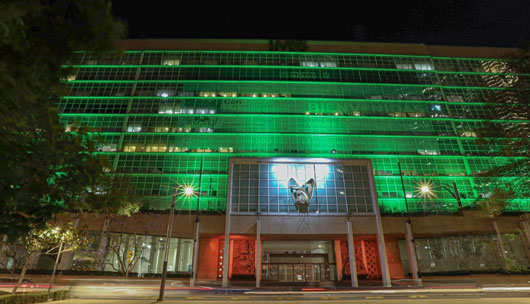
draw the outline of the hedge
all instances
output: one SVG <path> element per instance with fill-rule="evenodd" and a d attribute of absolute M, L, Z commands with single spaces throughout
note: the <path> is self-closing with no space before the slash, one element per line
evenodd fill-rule
<path fill-rule="evenodd" d="M 18 294 L 0 295 L 0 304 L 25 304 L 40 303 L 47 302 L 49 298 L 55 301 L 67 299 L 69 298 L 69 290 L 59 290 L 51 292 L 35 292 L 22 294 Z"/>

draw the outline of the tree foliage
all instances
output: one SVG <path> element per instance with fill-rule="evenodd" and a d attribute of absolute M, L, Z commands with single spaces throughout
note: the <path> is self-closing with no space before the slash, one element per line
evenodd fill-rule
<path fill-rule="evenodd" d="M 493 188 L 497 189 L 496 197 L 502 197 L 506 204 L 515 199 L 530 200 L 530 44 L 526 44 L 523 48 L 508 56 L 505 63 L 498 62 L 496 66 L 492 68 L 492 72 L 502 73 L 489 77 L 489 81 L 494 81 L 498 85 L 505 87 L 505 90 L 494 91 L 492 97 L 486 102 L 489 115 L 489 120 L 479 134 L 481 138 L 479 142 L 494 156 L 505 156 L 505 161 L 479 175 L 488 178 L 488 182 L 493 184 Z M 504 191 L 505 195 L 500 195 L 499 191 Z"/>
<path fill-rule="evenodd" d="M 0 101 L 2 108 L 0 112 L 0 180 L 0 234 L 7 234 L 11 242 L 26 234 L 32 229 L 43 229 L 48 221 L 61 211 L 84 209 L 87 201 L 79 198 L 92 196 L 91 191 L 105 181 L 105 172 L 110 165 L 101 156 L 95 155 L 96 137 L 87 129 L 79 128 L 72 132 L 66 132 L 63 124 L 59 120 L 55 104 L 68 89 L 63 80 L 71 73 L 71 69 L 61 67 L 77 63 L 76 50 L 92 50 L 97 54 L 113 48 L 115 39 L 124 33 L 124 25 L 112 17 L 109 0 L 14 0 L 0 2 Z"/>
<path fill-rule="evenodd" d="M 31 261 L 37 258 L 42 254 L 59 254 L 68 251 L 72 251 L 83 246 L 87 241 L 86 235 L 82 231 L 77 229 L 71 224 L 63 226 L 54 226 L 47 224 L 40 228 L 35 228 L 31 229 L 26 233 L 22 235 L 13 243 L 7 242 L 3 245 L 10 251 L 14 252 L 14 258 L 17 258 L 13 262 L 22 268 L 17 284 L 14 287 L 12 292 L 15 293 L 19 284 L 23 281 L 25 273 L 28 268 Z M 62 246 L 68 244 L 68 249 Z"/>

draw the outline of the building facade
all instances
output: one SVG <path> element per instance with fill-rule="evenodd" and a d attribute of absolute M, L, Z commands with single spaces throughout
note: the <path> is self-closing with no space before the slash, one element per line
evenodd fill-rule
<path fill-rule="evenodd" d="M 119 267 L 116 256 L 132 255 L 131 271 L 141 275 L 160 274 L 169 208 L 175 185 L 187 185 L 196 189 L 193 197 L 178 196 L 169 263 L 169 274 L 189 275 L 198 280 L 256 279 L 257 285 L 262 281 L 299 282 L 339 281 L 347 278 L 380 279 L 388 286 L 391 280 L 426 273 L 491 272 L 504 267 L 506 257 L 521 267 L 529 267 L 528 224 L 520 215 L 530 211 L 530 200 L 522 198 L 505 208 L 505 215 L 497 219 L 507 257 L 502 256 L 492 220 L 475 210 L 477 200 L 488 196 L 493 186 L 478 173 L 510 160 L 491 156 L 477 142 L 477 131 L 485 124 L 490 113 L 485 101 L 509 89 L 513 81 L 523 81 L 524 75 L 501 73 L 509 49 L 456 47 L 374 43 L 236 40 L 122 40 L 123 54 L 97 58 L 80 51 L 80 63 L 68 82 L 70 91 L 57 106 L 67 128 L 78 123 L 97 129 L 102 138 L 98 153 L 108 156 L 117 175 L 129 175 L 143 203 L 142 213 L 113 223 L 99 219 L 80 219 L 98 239 L 102 230 L 110 231 L 105 240 L 95 241 L 92 248 L 63 258 L 62 269 L 116 271 Z M 128 235 L 123 252 L 109 250 L 110 234 Z M 519 230 L 521 238 L 512 236 Z"/>

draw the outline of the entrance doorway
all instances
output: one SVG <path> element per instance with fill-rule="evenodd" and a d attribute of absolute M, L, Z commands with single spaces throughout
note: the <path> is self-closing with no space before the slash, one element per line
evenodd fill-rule
<path fill-rule="evenodd" d="M 336 266 L 334 252 L 332 245 L 330 241 L 263 241 L 262 257 L 263 255 L 261 279 L 265 281 L 284 282 L 315 283 L 325 281 L 336 280 L 336 276 L 335 272 Z"/>
<path fill-rule="evenodd" d="M 270 257 L 270 262 L 263 265 L 262 275 L 262 279 L 265 280 L 283 282 L 312 282 L 329 281 L 329 265 L 327 257 L 327 254 L 272 254 Z"/>

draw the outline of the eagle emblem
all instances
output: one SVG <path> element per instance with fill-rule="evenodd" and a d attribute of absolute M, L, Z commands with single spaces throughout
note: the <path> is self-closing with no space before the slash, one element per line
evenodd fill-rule
<path fill-rule="evenodd" d="M 313 178 L 309 179 L 306 183 L 301 186 L 296 182 L 294 178 L 290 178 L 288 185 L 289 191 L 293 200 L 295 206 L 299 212 L 308 212 L 308 208 L 312 198 L 314 192 L 315 186 L 315 182 Z"/>

